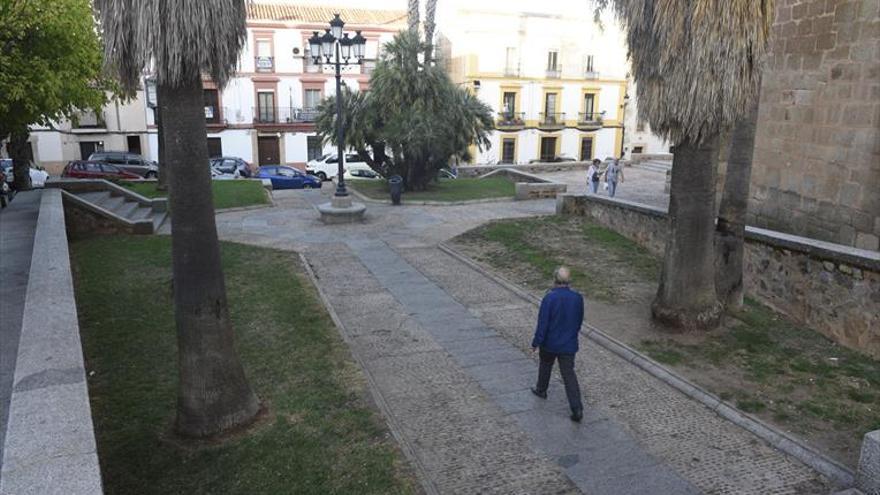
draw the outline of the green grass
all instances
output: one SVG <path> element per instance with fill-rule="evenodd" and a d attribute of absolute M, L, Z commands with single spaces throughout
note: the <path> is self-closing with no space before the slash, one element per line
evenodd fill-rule
<path fill-rule="evenodd" d="M 220 209 L 268 204 L 268 198 L 264 188 L 259 181 L 247 180 L 213 180 L 212 184 L 214 205 L 215 209 Z M 141 182 L 135 183 L 124 182 L 120 184 L 147 198 L 166 197 L 168 191 L 157 191 L 155 182 Z"/>
<path fill-rule="evenodd" d="M 252 386 L 269 408 L 267 420 L 246 433 L 214 444 L 185 444 L 170 433 L 175 411 L 177 372 L 177 354 L 171 293 L 170 238 L 140 236 L 94 238 L 72 243 L 78 309 L 89 378 L 89 389 L 105 491 L 109 494 L 150 493 L 160 494 L 413 493 L 416 485 L 378 415 L 364 403 L 363 379 L 293 253 L 228 243 L 221 246 L 237 347 Z"/>
<path fill-rule="evenodd" d="M 442 179 L 438 182 L 432 182 L 426 191 L 403 192 L 402 201 L 443 201 L 448 202 L 494 198 L 513 197 L 515 193 L 515 187 L 513 183 L 503 178 L 488 178 L 484 179 L 468 178 L 461 178 L 457 179 Z M 368 197 L 376 199 L 389 199 L 388 187 L 386 181 L 376 180 L 359 180 L 355 179 L 348 182 L 355 190 Z"/>

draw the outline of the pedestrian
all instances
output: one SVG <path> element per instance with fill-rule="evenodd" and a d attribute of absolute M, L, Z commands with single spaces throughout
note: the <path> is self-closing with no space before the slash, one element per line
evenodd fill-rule
<path fill-rule="evenodd" d="M 554 271 L 555 286 L 546 293 L 541 304 L 535 334 L 531 345 L 534 352 L 538 352 L 540 359 L 537 385 L 530 390 L 535 395 L 546 400 L 549 383 L 554 362 L 558 360 L 560 372 L 571 411 L 570 419 L 579 423 L 584 415 L 579 385 L 574 369 L 575 354 L 578 350 L 578 338 L 584 315 L 583 297 L 576 291 L 570 288 L 570 272 L 568 268 L 561 266 Z"/>
<path fill-rule="evenodd" d="M 624 176 L 618 160 L 614 159 L 609 164 L 605 172 L 605 179 L 607 186 L 609 197 L 615 197 L 617 185 L 624 182 Z"/>
<path fill-rule="evenodd" d="M 587 180 L 588 190 L 593 194 L 597 194 L 597 191 L 600 180 L 601 173 L 600 171 L 601 161 L 598 159 L 594 159 L 589 167 L 587 171 Z"/>

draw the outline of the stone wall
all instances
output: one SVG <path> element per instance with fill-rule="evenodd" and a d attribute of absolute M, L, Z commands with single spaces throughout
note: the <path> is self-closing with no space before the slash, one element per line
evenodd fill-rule
<path fill-rule="evenodd" d="M 462 166 L 456 168 L 460 177 L 476 177 L 483 176 L 498 169 L 508 169 L 521 171 L 534 174 L 576 170 L 586 170 L 589 166 L 589 162 L 562 162 L 558 163 L 548 163 L 525 165 L 502 164 L 496 165 Z"/>
<path fill-rule="evenodd" d="M 880 0 L 778 0 L 771 41 L 771 53 L 763 80 L 753 168 L 749 224 L 870 250 L 880 250 Z"/>
<path fill-rule="evenodd" d="M 844 345 L 880 358 L 880 253 L 858 249 L 753 227 L 747 227 L 744 275 L 747 294 Z M 557 213 L 586 216 L 636 242 L 660 257 L 664 253 L 668 227 L 666 210 L 600 196 L 560 195 L 557 199 Z"/>

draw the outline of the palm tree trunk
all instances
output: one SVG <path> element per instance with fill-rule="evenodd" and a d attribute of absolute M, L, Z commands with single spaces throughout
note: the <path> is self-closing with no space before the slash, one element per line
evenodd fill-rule
<path fill-rule="evenodd" d="M 736 308 L 742 307 L 744 296 L 743 279 L 744 238 L 756 128 L 758 113 L 758 98 L 756 98 L 747 115 L 736 122 L 731 138 L 727 166 L 716 231 L 716 288 L 719 300 L 726 306 Z"/>
<path fill-rule="evenodd" d="M 429 64 L 432 59 L 434 46 L 433 45 L 433 36 L 435 28 L 435 15 L 437 0 L 426 0 L 426 9 L 425 14 L 426 14 L 424 23 L 426 47 L 425 54 L 425 63 Z"/>
<path fill-rule="evenodd" d="M 407 16 L 408 22 L 408 29 L 413 32 L 418 33 L 419 16 L 419 0 L 408 0 L 408 12 Z"/>
<path fill-rule="evenodd" d="M 248 423 L 254 419 L 260 406 L 246 378 L 234 346 L 234 335 L 229 315 L 212 199 L 212 189 L 208 161 L 201 79 L 196 78 L 179 87 L 159 86 L 159 102 L 163 119 L 166 166 L 174 170 L 170 175 L 170 209 L 172 213 L 172 246 L 175 310 L 179 356 L 179 379 L 176 430 L 183 436 L 206 437 Z"/>
<path fill-rule="evenodd" d="M 18 191 L 23 191 L 31 188 L 29 155 L 27 147 L 29 146 L 28 139 L 30 135 L 26 126 L 24 128 L 15 130 L 10 134 L 7 149 L 10 157 L 13 161 L 13 187 Z"/>
<path fill-rule="evenodd" d="M 700 145 L 686 141 L 676 145 L 672 173 L 669 213 L 669 232 L 658 292 L 652 306 L 652 315 L 659 321 L 681 329 L 707 329 L 717 327 L 723 309 L 717 300 L 714 276 L 715 182 L 717 171 L 718 139 L 717 135 Z"/>

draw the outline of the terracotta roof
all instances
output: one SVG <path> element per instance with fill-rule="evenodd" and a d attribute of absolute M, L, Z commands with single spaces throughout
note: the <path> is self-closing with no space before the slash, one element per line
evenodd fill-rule
<path fill-rule="evenodd" d="M 313 23 L 326 23 L 333 18 L 334 13 L 339 13 L 341 18 L 347 23 L 363 25 L 403 25 L 406 20 L 406 10 L 386 10 L 351 8 L 341 8 L 322 6 L 279 3 L 267 3 L 249 2 L 248 11 L 248 20 L 298 21 Z"/>

